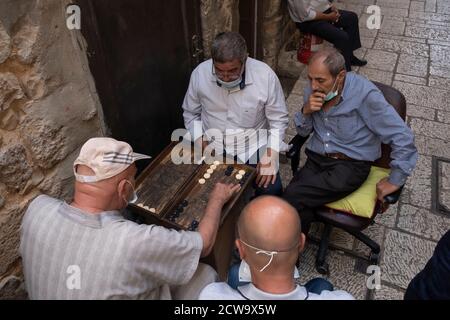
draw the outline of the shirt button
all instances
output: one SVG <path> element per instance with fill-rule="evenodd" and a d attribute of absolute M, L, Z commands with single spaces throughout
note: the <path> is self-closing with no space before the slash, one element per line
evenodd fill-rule
<path fill-rule="evenodd" d="M 325 118 L 325 121 L 328 121 L 328 118 Z"/>
<path fill-rule="evenodd" d="M 326 145 L 324 146 L 328 148 L 329 145 L 328 144 L 324 144 Z"/>
<path fill-rule="evenodd" d="M 327 132 L 327 136 L 330 136 L 330 134 L 331 133 Z"/>

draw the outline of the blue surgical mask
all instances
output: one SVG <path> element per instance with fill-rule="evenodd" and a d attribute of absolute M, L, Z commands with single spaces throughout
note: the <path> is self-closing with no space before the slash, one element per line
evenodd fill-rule
<path fill-rule="evenodd" d="M 214 71 L 214 62 L 213 65 L 213 73 L 216 79 L 217 85 L 228 90 L 231 90 L 240 86 L 242 86 L 241 85 L 243 81 L 243 77 L 246 61 L 247 60 L 245 60 L 242 65 L 241 71 L 239 77 L 236 79 L 228 82 L 221 80 L 218 76 Z"/>
<path fill-rule="evenodd" d="M 219 85 L 220 83 L 220 86 L 225 88 L 226 89 L 233 89 L 240 85 L 240 84 L 242 81 L 242 74 L 240 77 L 235 80 L 228 82 L 226 82 L 222 80 L 216 75 L 216 80 Z"/>
<path fill-rule="evenodd" d="M 327 102 L 335 98 L 338 94 L 338 90 L 336 87 L 336 91 L 333 91 L 333 90 L 329 92 L 324 99 L 324 102 Z M 337 77 L 333 86 L 333 89 L 334 89 L 337 83 Z"/>

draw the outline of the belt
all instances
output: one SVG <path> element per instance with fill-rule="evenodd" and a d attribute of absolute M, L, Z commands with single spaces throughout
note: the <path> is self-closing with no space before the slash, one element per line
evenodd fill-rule
<path fill-rule="evenodd" d="M 339 160 L 344 160 L 355 161 L 359 161 L 349 157 L 342 153 L 325 153 L 324 155 L 327 157 Z"/>

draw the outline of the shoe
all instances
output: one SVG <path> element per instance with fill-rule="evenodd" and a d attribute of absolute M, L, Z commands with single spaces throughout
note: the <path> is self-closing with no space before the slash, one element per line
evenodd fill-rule
<path fill-rule="evenodd" d="M 367 61 L 363 59 L 358 59 L 357 57 L 353 56 L 351 59 L 351 65 L 356 66 L 365 66 L 367 63 Z"/>

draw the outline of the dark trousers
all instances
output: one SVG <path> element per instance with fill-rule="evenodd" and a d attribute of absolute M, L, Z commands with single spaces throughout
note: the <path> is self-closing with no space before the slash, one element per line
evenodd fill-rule
<path fill-rule="evenodd" d="M 338 23 L 333 24 L 327 21 L 308 21 L 301 23 L 296 23 L 297 26 L 302 33 L 309 33 L 317 36 L 333 44 L 343 55 L 345 59 L 347 71 L 351 71 L 351 59 L 353 56 L 353 51 L 357 49 L 361 48 L 361 44 L 359 28 L 358 17 L 354 12 L 342 10 L 339 10 L 340 16 Z M 330 9 L 324 12 L 329 13 Z"/>
<path fill-rule="evenodd" d="M 297 172 L 283 194 L 283 198 L 296 208 L 300 215 L 302 226 L 302 232 L 307 234 L 311 223 L 314 219 L 314 211 L 313 209 L 343 198 L 350 194 L 359 188 L 367 178 L 369 174 L 371 166 L 370 162 L 361 161 L 339 160 L 326 157 L 306 149 L 307 159 L 305 166 Z"/>
<path fill-rule="evenodd" d="M 421 272 L 415 276 L 408 286 L 404 298 L 406 300 L 450 300 L 450 231 L 447 232 L 438 243 L 433 254 L 433 255 Z"/>

